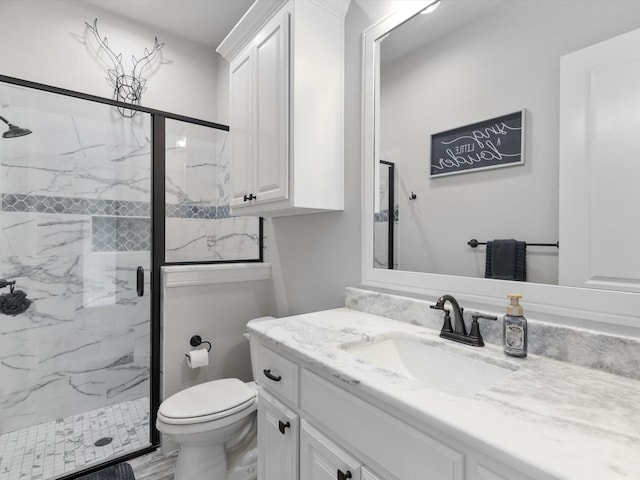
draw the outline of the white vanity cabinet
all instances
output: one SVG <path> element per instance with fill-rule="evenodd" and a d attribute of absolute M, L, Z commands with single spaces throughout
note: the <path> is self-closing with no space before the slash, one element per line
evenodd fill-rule
<path fill-rule="evenodd" d="M 476 470 L 476 474 L 475 478 L 478 480 L 510 480 L 505 477 L 499 475 L 479 465 Z"/>
<path fill-rule="evenodd" d="M 310 0 L 257 0 L 218 48 L 218 52 L 230 63 L 230 147 L 232 192 L 230 204 L 234 215 L 281 216 L 343 209 L 344 103 L 344 19 L 350 0 L 326 2 Z"/>
<path fill-rule="evenodd" d="M 333 480 L 337 479 L 376 480 L 534 480 L 452 437 L 431 429 L 422 431 L 349 392 L 337 381 L 330 381 L 300 365 L 294 359 L 276 352 L 274 347 L 266 346 L 252 336 L 250 345 L 254 378 L 259 385 L 258 410 L 258 480 L 287 480 L 295 478 L 306 480 Z"/>
<path fill-rule="evenodd" d="M 299 424 L 298 415 L 292 410 L 288 408 L 266 392 L 263 388 L 259 388 L 258 395 L 258 476 L 262 479 L 298 480 L 298 456 Z"/>
<path fill-rule="evenodd" d="M 362 460 L 371 469 L 376 472 L 386 471 L 385 480 L 432 478 L 440 480 L 464 480 L 464 456 L 447 445 L 413 428 L 310 371 L 303 369 L 301 373 L 301 416 L 309 419 L 335 439 L 339 438 L 343 446 L 347 444 L 350 452 Z"/>
<path fill-rule="evenodd" d="M 473 450 L 469 450 L 465 453 L 467 469 L 465 480 L 533 480 L 532 477 L 526 475 L 507 466 L 493 458 Z M 545 476 L 540 478 L 548 479 L 552 477 Z"/>
<path fill-rule="evenodd" d="M 258 479 L 263 480 L 299 480 L 299 417 L 297 412 L 299 384 L 299 369 L 298 365 L 252 339 L 250 343 L 253 376 L 258 386 Z"/>
<path fill-rule="evenodd" d="M 300 443 L 300 477 L 309 480 L 361 480 L 362 463 L 338 446 L 304 419 L 302 425 Z"/>
<path fill-rule="evenodd" d="M 361 480 L 385 480 L 383 479 L 372 472 L 365 467 L 362 470 Z"/>

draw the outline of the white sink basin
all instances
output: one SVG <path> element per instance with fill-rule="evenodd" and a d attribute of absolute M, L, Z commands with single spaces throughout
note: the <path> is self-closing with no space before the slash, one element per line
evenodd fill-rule
<path fill-rule="evenodd" d="M 401 338 L 385 338 L 374 342 L 342 347 L 347 351 L 363 361 L 412 379 L 419 381 L 432 388 L 462 396 L 469 396 L 490 387 L 502 379 L 513 373 L 518 367 L 514 366 L 510 368 L 489 363 L 453 353 L 436 346 L 427 345 L 416 340 Z"/>

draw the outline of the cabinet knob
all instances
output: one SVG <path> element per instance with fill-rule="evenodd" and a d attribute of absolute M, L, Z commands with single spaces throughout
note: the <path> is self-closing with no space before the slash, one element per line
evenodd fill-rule
<path fill-rule="evenodd" d="M 337 474 L 337 480 L 345 480 L 353 477 L 350 471 L 342 472 L 342 471 L 338 469 Z"/>
<path fill-rule="evenodd" d="M 285 429 L 291 427 L 290 423 L 288 420 L 285 424 L 281 421 L 279 421 L 279 425 L 278 425 L 280 433 L 285 434 Z"/>
<path fill-rule="evenodd" d="M 264 369 L 263 372 L 266 377 L 273 381 L 278 382 L 282 379 L 282 377 L 278 375 L 278 376 L 272 374 L 270 369 Z"/>
<path fill-rule="evenodd" d="M 246 193 L 243 197 L 244 201 L 249 201 L 257 199 L 257 196 L 252 193 L 248 195 Z"/>

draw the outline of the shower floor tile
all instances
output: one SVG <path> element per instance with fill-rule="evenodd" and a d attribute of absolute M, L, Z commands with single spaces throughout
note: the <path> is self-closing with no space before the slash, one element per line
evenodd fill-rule
<path fill-rule="evenodd" d="M 90 464 L 146 447 L 150 445 L 149 430 L 149 400 L 147 396 L 139 399 L 126 402 L 56 420 L 0 435 L 0 480 L 46 480 L 61 476 Z M 94 446 L 95 442 L 104 437 L 111 437 L 112 441 L 104 446 Z"/>

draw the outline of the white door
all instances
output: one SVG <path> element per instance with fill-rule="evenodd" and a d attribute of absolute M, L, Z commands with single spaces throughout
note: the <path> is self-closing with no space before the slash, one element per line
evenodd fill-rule
<path fill-rule="evenodd" d="M 258 479 L 263 480 L 296 480 L 298 476 L 298 447 L 299 429 L 298 416 L 260 388 L 258 399 Z"/>
<path fill-rule="evenodd" d="M 252 193 L 254 181 L 253 176 L 254 165 L 253 148 L 254 127 L 252 123 L 253 115 L 253 79 L 251 46 L 239 54 L 230 65 L 230 156 L 232 165 L 230 206 L 240 206 L 246 204 L 245 197 Z"/>
<path fill-rule="evenodd" d="M 255 49 L 256 87 L 256 184 L 255 189 L 256 203 L 260 203 L 288 198 L 289 140 L 288 132 L 289 120 L 289 13 L 285 12 L 271 20 L 257 37 Z"/>
<path fill-rule="evenodd" d="M 640 292 L 640 250 L 637 243 L 640 233 L 640 224 L 637 220 L 640 209 L 640 155 L 637 147 L 640 136 L 640 30 L 636 30 L 562 57 L 561 63 L 560 112 L 560 239 L 559 282 L 563 285 Z"/>
<path fill-rule="evenodd" d="M 361 463 L 355 459 L 323 435 L 306 421 L 302 419 L 301 423 L 300 446 L 300 478 L 307 480 L 344 480 L 348 479 L 355 480 L 361 480 Z"/>

